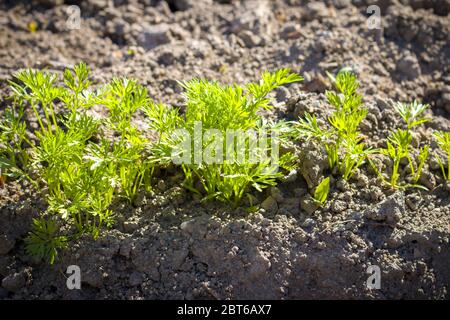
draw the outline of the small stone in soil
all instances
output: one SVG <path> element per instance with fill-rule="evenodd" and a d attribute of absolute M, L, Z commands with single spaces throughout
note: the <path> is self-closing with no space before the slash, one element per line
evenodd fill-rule
<path fill-rule="evenodd" d="M 9 275 L 2 280 L 2 287 L 7 290 L 11 292 L 16 292 L 20 290 L 25 284 L 25 278 L 23 274 L 24 273 L 15 273 Z"/>

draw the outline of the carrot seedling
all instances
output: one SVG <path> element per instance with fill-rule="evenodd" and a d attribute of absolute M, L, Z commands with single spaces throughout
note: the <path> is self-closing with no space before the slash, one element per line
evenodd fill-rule
<path fill-rule="evenodd" d="M 443 150 L 447 157 L 447 171 L 445 168 L 445 160 L 441 158 L 441 157 L 437 155 L 436 158 L 442 171 L 444 179 L 446 180 L 450 180 L 450 132 L 439 131 L 435 131 L 437 132 L 434 132 L 434 136 L 436 139 L 441 149 Z"/>
<path fill-rule="evenodd" d="M 350 179 L 356 171 L 364 162 L 368 154 L 373 152 L 371 148 L 366 148 L 359 133 L 358 128 L 360 124 L 366 116 L 368 111 L 362 105 L 362 96 L 357 93 L 359 85 L 356 77 L 352 72 L 345 70 L 341 70 L 336 77 L 329 75 L 334 84 L 336 91 L 327 91 L 326 95 L 329 103 L 334 107 L 334 111 L 328 119 L 329 128 L 324 129 L 319 126 L 315 116 L 306 113 L 303 119 L 299 119 L 294 125 L 298 138 L 307 140 L 314 139 L 323 145 L 327 154 L 329 166 L 331 170 L 336 168 L 345 180 Z"/>

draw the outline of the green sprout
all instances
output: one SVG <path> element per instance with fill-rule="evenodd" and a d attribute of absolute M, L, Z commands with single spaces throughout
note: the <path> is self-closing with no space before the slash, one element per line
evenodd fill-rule
<path fill-rule="evenodd" d="M 445 160 L 443 160 L 440 156 L 436 156 L 436 160 L 437 159 L 443 174 L 444 179 L 449 180 L 450 180 L 450 132 L 439 131 L 435 131 L 437 132 L 434 132 L 434 136 L 437 140 L 438 144 L 445 153 L 447 156 L 447 172 L 445 169 L 445 163 L 444 165 Z"/>
<path fill-rule="evenodd" d="M 277 87 L 285 84 L 301 81 L 301 77 L 287 69 L 281 69 L 273 73 L 264 72 L 260 83 L 250 83 L 245 86 L 231 85 L 222 85 L 216 82 L 196 79 L 180 83 L 185 92 L 186 109 L 184 117 L 176 109 L 153 103 L 145 105 L 144 111 L 148 118 L 150 128 L 158 134 L 157 142 L 150 145 L 150 150 L 153 160 L 160 164 L 166 164 L 172 161 L 174 155 L 180 155 L 184 153 L 186 160 L 181 165 L 185 178 L 184 186 L 189 190 L 199 194 L 206 193 L 204 200 L 214 199 L 232 203 L 233 207 L 238 204 L 250 187 L 259 191 L 269 186 L 275 185 L 277 180 L 282 174 L 275 169 L 271 169 L 270 160 L 263 157 L 257 161 L 251 163 L 246 154 L 241 160 L 238 155 L 241 150 L 258 150 L 257 154 L 264 154 L 270 150 L 271 138 L 265 146 L 253 145 L 251 135 L 247 136 L 240 143 L 233 138 L 230 144 L 225 144 L 228 130 L 233 130 L 237 133 L 245 133 L 249 130 L 259 133 L 264 132 L 269 133 L 281 130 L 279 126 L 269 123 L 263 123 L 261 116 L 257 113 L 261 109 L 270 109 L 268 94 Z M 208 163 L 197 159 L 196 149 L 211 151 L 213 158 L 224 156 L 216 150 L 224 150 L 234 158 Z M 179 148 L 181 141 L 187 136 L 194 137 L 196 132 L 203 137 L 187 144 L 188 149 L 194 149 L 189 152 L 184 152 L 186 148 Z M 290 154 L 280 156 L 279 163 L 281 167 L 288 165 Z M 217 135 L 205 136 L 213 130 Z"/>
<path fill-rule="evenodd" d="M 398 102 L 394 104 L 394 108 L 400 115 L 406 124 L 408 129 L 410 129 L 418 125 L 422 124 L 431 120 L 431 118 L 427 118 L 422 116 L 423 112 L 430 106 L 427 104 L 422 104 L 415 100 L 410 103 L 402 103 Z"/>
<path fill-rule="evenodd" d="M 33 226 L 31 231 L 25 240 L 27 254 L 32 256 L 39 260 L 44 260 L 50 264 L 54 263 L 59 250 L 66 248 L 68 239 L 67 237 L 58 234 L 59 229 L 55 221 L 50 219 L 46 220 L 42 218 L 33 219 Z"/>
<path fill-rule="evenodd" d="M 393 188 L 396 188 L 398 184 L 399 174 L 399 169 L 400 163 L 402 159 L 408 157 L 410 152 L 410 144 L 412 140 L 412 136 L 410 132 L 402 129 L 397 129 L 388 139 L 387 144 L 387 148 L 380 151 L 391 159 L 392 159 L 393 163 L 392 171 L 391 176 L 390 183 Z"/>
<path fill-rule="evenodd" d="M 328 119 L 329 129 L 322 129 L 318 124 L 316 117 L 308 113 L 301 119 L 294 123 L 297 137 L 306 140 L 314 139 L 324 145 L 327 154 L 329 166 L 332 171 L 336 167 L 345 180 L 350 179 L 356 171 L 364 162 L 368 154 L 373 152 L 371 148 L 366 148 L 359 133 L 358 128 L 360 124 L 366 116 L 368 111 L 362 105 L 362 97 L 357 92 L 359 85 L 357 81 L 357 77 L 351 72 L 346 70 L 341 70 L 336 77 L 329 75 L 335 86 L 337 91 L 327 91 L 326 95 L 329 103 L 334 107 L 334 111 Z"/>
<path fill-rule="evenodd" d="M 416 162 L 412 154 L 412 148 L 411 144 L 412 140 L 412 135 L 409 130 L 397 129 L 388 138 L 387 147 L 379 150 L 381 154 L 387 156 L 392 162 L 392 167 L 390 176 L 390 180 L 385 178 L 372 162 L 373 167 L 380 178 L 394 189 L 400 188 L 415 187 L 425 189 L 425 187 L 417 184 L 417 183 L 420 178 L 423 167 L 429 155 L 429 146 L 425 146 L 420 149 Z M 400 176 L 399 169 L 403 159 L 407 159 L 410 167 L 412 184 L 408 183 L 399 183 Z"/>
<path fill-rule="evenodd" d="M 405 123 L 407 128 L 406 130 L 398 129 L 390 134 L 388 139 L 386 148 L 380 150 L 381 154 L 387 156 L 392 162 L 392 167 L 391 176 L 388 182 L 372 162 L 371 163 L 378 176 L 393 189 L 400 188 L 415 187 L 425 189 L 425 187 L 418 184 L 420 178 L 425 164 L 429 156 L 429 146 L 424 146 L 420 148 L 416 160 L 413 156 L 413 149 L 411 145 L 412 139 L 412 128 L 431 120 L 422 116 L 423 113 L 430 105 L 420 103 L 415 100 L 411 103 L 398 103 L 394 104 L 394 108 L 399 114 Z M 410 171 L 410 179 L 413 183 L 399 183 L 400 176 L 399 169 L 402 159 L 407 159 Z"/>
<path fill-rule="evenodd" d="M 317 187 L 316 187 L 313 198 L 316 203 L 320 205 L 323 205 L 326 201 L 327 200 L 330 188 L 330 177 L 326 177 L 328 178 L 323 179 Z"/>
<path fill-rule="evenodd" d="M 26 126 L 23 120 L 24 111 L 22 106 L 15 106 L 15 103 L 12 107 L 5 110 L 4 118 L 0 122 L 0 171 L 3 176 L 7 176 L 18 179 L 25 178 L 31 180 L 26 168 L 29 166 L 30 158 L 30 154 L 25 146 L 26 144 L 31 145 L 31 142 L 28 138 L 26 132 Z"/>
<path fill-rule="evenodd" d="M 67 68 L 63 74 L 63 86 L 58 85 L 58 76 L 49 72 L 28 69 L 17 72 L 14 81 L 10 81 L 12 91 L 11 104 L 6 110 L 3 118 L 0 122 L 0 168 L 3 175 L 14 178 L 29 179 L 42 193 L 48 204 L 47 213 L 57 215 L 65 222 L 75 227 L 71 238 L 87 233 L 97 238 L 103 226 L 110 227 L 114 222 L 114 214 L 110 207 L 116 197 L 124 198 L 131 203 L 139 191 L 151 189 L 151 177 L 154 165 L 148 160 L 147 141 L 143 134 L 133 123 L 133 118 L 138 109 L 149 103 L 147 90 L 133 80 L 123 79 L 114 79 L 108 84 L 96 90 L 90 90 L 89 69 L 86 64 L 81 63 L 74 66 L 73 70 Z M 30 250 L 40 256 L 48 256 L 50 261 L 54 260 L 58 243 L 52 243 L 60 239 L 56 235 L 58 227 L 51 221 L 46 222 L 40 218 L 34 222 L 33 228 L 37 231 L 30 235 Z M 95 119 L 88 111 L 93 105 L 103 105 L 110 111 L 106 119 Z M 28 127 L 25 110 L 30 107 L 38 122 L 38 129 Z M 27 132 L 34 133 L 35 140 L 28 139 Z M 45 239 L 45 243 L 41 244 L 38 239 Z"/>

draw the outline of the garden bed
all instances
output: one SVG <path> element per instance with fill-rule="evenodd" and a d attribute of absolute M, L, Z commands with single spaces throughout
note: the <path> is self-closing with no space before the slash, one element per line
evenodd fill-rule
<path fill-rule="evenodd" d="M 416 99 L 430 106 L 423 115 L 433 119 L 416 127 L 413 140 L 430 146 L 430 156 L 417 183 L 428 188 L 392 188 L 381 181 L 368 162 L 347 182 L 328 168 L 327 154 L 313 141 L 293 141 L 290 146 L 297 157 L 296 168 L 286 171 L 276 186 L 250 191 L 252 201 L 243 198 L 237 207 L 225 202 L 207 201 L 183 187 L 183 173 L 177 165 L 155 169 L 151 179 L 151 190 L 140 190 L 131 201 L 114 201 L 111 206 L 115 223 L 111 228 L 102 228 L 96 240 L 89 233 L 78 237 L 61 250 L 53 264 L 37 261 L 26 252 L 26 237 L 32 229 L 32 220 L 47 210 L 46 190 L 24 180 L 4 179 L 0 191 L 0 299 L 264 299 L 333 298 L 394 299 L 407 298 L 448 299 L 450 248 L 450 185 L 444 179 L 436 158 L 439 147 L 433 131 L 450 131 L 449 64 L 449 7 L 445 1 L 379 1 L 383 30 L 368 30 L 365 1 L 334 1 L 316 2 L 291 0 L 263 2 L 215 1 L 153 1 L 151 5 L 138 1 L 125 0 L 110 6 L 107 1 L 83 2 L 79 5 L 83 19 L 78 30 L 67 30 L 67 5 L 56 4 L 65 1 L 34 1 L 30 3 L 2 3 L 0 37 L 2 115 L 11 102 L 5 98 L 12 92 L 7 82 L 21 68 L 48 69 L 61 77 L 64 70 L 84 60 L 90 68 L 93 88 L 108 82 L 115 76 L 133 78 L 148 90 L 151 100 L 186 109 L 182 87 L 176 82 L 200 78 L 240 84 L 259 81 L 262 71 L 288 67 L 304 77 L 303 81 L 278 87 L 271 95 L 272 109 L 261 112 L 265 119 L 295 121 L 309 112 L 325 122 L 334 110 L 324 92 L 334 87 L 326 73 L 335 74 L 345 66 L 358 76 L 363 103 L 369 112 L 358 128 L 368 146 L 381 149 L 392 131 L 405 126 L 394 107 L 396 102 L 411 102 Z M 331 178 L 331 190 L 323 206 L 311 205 L 314 188 L 325 175 Z M 68 265 L 79 265 L 82 276 L 82 290 L 69 290 L 66 285 Z M 369 289 L 367 268 L 374 265 L 381 269 L 381 289 Z M 37 129 L 40 124 L 30 111 L 27 127 Z M 138 111 L 134 124 L 145 127 L 146 116 Z M 104 118 L 108 113 L 99 105 L 89 111 Z"/>

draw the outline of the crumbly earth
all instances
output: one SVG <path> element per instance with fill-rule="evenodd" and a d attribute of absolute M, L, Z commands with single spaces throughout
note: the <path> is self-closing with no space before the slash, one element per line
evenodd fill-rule
<path fill-rule="evenodd" d="M 299 298 L 426 299 L 448 299 L 450 280 L 450 185 L 443 183 L 436 160 L 431 160 L 419 181 L 432 191 L 413 189 L 395 192 L 384 187 L 367 165 L 348 183 L 334 177 L 329 200 L 321 209 L 313 210 L 309 188 L 326 173 L 326 159 L 318 145 L 297 143 L 299 166 L 276 187 L 254 195 L 261 208 L 256 212 L 248 213 L 245 206 L 235 209 L 220 203 L 202 203 L 179 186 L 183 176 L 175 169 L 158 172 L 153 193 L 140 195 L 133 205 L 116 203 L 117 224 L 113 229 L 104 231 L 96 241 L 86 236 L 72 243 L 53 266 L 35 262 L 25 254 L 23 239 L 30 229 L 31 219 L 46 209 L 40 193 L 26 184 L 7 181 L 0 188 L 0 299 L 295 299 Z M 416 132 L 414 143 L 430 141 L 434 153 L 436 146 L 430 135 L 435 129 L 450 131 L 450 18 L 450 2 L 425 0 L 337 0 L 315 1 L 294 0 L 252 1 L 214 0 L 106 0 L 84 1 L 45 0 L 39 1 L 3 1 L 0 5 L 0 76 L 1 110 L 6 106 L 7 82 L 13 72 L 23 67 L 44 68 L 58 72 L 80 61 L 90 64 L 94 84 L 104 82 L 115 76 L 133 77 L 148 88 L 153 99 L 175 105 L 183 105 L 183 99 L 176 81 L 199 77 L 218 80 L 224 83 L 256 81 L 262 70 L 289 67 L 303 75 L 306 81 L 276 90 L 273 110 L 267 117 L 292 120 L 308 111 L 323 119 L 331 111 L 323 92 L 331 86 L 325 74 L 348 65 L 358 74 L 369 115 L 360 127 L 369 145 L 380 147 L 391 129 L 402 125 L 392 107 L 393 101 L 410 101 L 416 98 L 432 105 L 427 115 L 434 118 Z M 82 269 L 82 290 L 67 290 L 65 269 L 74 263 Z M 382 29 L 369 29 L 367 7 L 375 3 L 381 10 Z M 369 265 L 378 265 L 381 271 L 381 289 L 367 289 Z M 79 29 L 71 30 L 74 12 L 67 3 L 79 5 L 82 18 Z"/>

